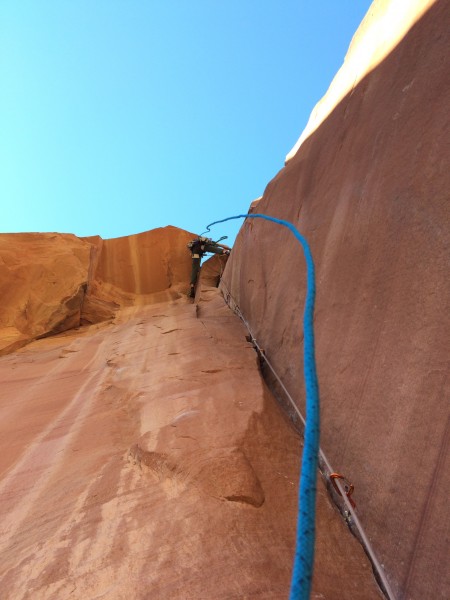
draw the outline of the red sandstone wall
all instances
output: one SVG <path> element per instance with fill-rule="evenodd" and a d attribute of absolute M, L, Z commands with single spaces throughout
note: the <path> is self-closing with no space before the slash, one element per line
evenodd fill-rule
<path fill-rule="evenodd" d="M 10 352 L 24 345 L 35 338 L 77 327 L 82 323 L 94 323 L 112 318 L 120 306 L 146 304 L 178 297 L 188 290 L 191 262 L 186 245 L 192 237 L 191 233 L 170 226 L 135 235 L 103 241 L 99 236 L 81 239 L 71 234 L 47 233 L 0 234 L 0 293 L 2 300 L 0 307 L 0 354 Z"/>
<path fill-rule="evenodd" d="M 0 354 L 12 351 L 36 337 L 70 328 L 79 324 L 82 297 L 86 286 L 90 256 L 90 245 L 72 235 L 53 233 L 25 233 L 21 234 L 0 234 Z"/>
<path fill-rule="evenodd" d="M 174 227 L 169 226 L 134 235 L 111 239 L 103 241 L 100 257 L 95 275 L 97 279 L 110 283 L 126 292 L 137 294 L 148 294 L 165 290 L 180 282 L 189 282 L 191 263 L 190 254 L 185 245 L 192 239 L 193 234 L 186 232 Z"/>
<path fill-rule="evenodd" d="M 91 269 L 88 291 L 83 305 L 82 322 L 93 323 L 112 317 L 120 306 L 135 306 L 176 299 L 188 291 L 191 266 L 190 254 L 186 246 L 195 234 L 169 226 L 134 235 L 106 240 L 99 238 L 85 238 L 92 243 Z"/>
<path fill-rule="evenodd" d="M 359 515 L 395 592 L 403 599 L 450 598 L 448 571 L 448 491 L 450 483 L 448 408 L 449 392 L 450 205 L 449 201 L 450 11 L 448 2 L 436 1 L 378 66 L 372 64 L 360 81 L 304 139 L 296 154 L 268 185 L 257 211 L 292 221 L 309 240 L 317 268 L 316 344 L 322 411 L 322 445 L 333 466 L 354 482 Z M 256 219 L 243 224 L 223 279 L 298 404 L 303 407 L 303 382 L 301 360 L 302 334 L 301 325 L 305 287 L 305 266 L 300 247 L 288 230 Z M 359 35 L 356 52 L 364 51 L 364 41 Z"/>

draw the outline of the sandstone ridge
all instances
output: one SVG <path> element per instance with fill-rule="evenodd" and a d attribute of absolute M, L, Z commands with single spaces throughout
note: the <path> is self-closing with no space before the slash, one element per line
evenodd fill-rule
<path fill-rule="evenodd" d="M 79 238 L 71 234 L 45 233 L 0 234 L 0 293 L 2 297 L 0 312 L 0 354 L 8 353 L 35 339 L 69 330 L 81 325 L 97 323 L 113 318 L 119 307 L 149 304 L 175 298 L 186 292 L 190 269 L 190 258 L 185 245 L 192 237 L 191 233 L 170 226 L 135 235 L 106 240 L 99 237 Z"/>
<path fill-rule="evenodd" d="M 2 511 L 0 585 L 5 598 L 59 600 L 109 597 L 113 600 L 159 598 L 182 600 L 198 598 L 283 598 L 288 596 L 295 541 L 298 478 L 301 444 L 259 375 L 257 357 L 241 322 L 228 308 L 215 284 L 224 259 L 216 256 L 203 270 L 195 305 L 185 296 L 157 302 L 118 307 L 114 319 L 33 341 L 23 348 L 0 358 L 1 393 L 0 398 L 0 502 Z M 315 579 L 313 585 L 315 596 L 331 599 L 338 584 L 342 600 L 375 600 L 381 597 L 366 557 L 330 501 L 324 484 L 319 481 Z"/>
<path fill-rule="evenodd" d="M 450 597 L 447 491 L 450 487 L 448 400 L 449 396 L 450 206 L 449 134 L 450 130 L 450 13 L 448 1 L 414 2 L 374 1 L 344 64 L 282 171 L 269 183 L 256 211 L 293 222 L 309 241 L 316 266 L 317 296 L 315 319 L 318 370 L 321 395 L 321 444 L 334 469 L 344 474 L 354 484 L 359 516 L 396 597 L 415 600 Z M 223 277 L 224 291 L 231 294 L 283 382 L 304 412 L 304 391 L 301 365 L 302 315 L 305 290 L 305 264 L 300 246 L 288 230 L 262 220 L 249 219 L 242 227 Z M 275 380 L 271 387 L 283 398 Z M 396 19 L 407 11 L 407 20 Z"/>

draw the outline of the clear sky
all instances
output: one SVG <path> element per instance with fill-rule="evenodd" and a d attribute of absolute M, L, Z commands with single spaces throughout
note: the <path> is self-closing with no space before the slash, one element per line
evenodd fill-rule
<path fill-rule="evenodd" d="M 352 37 L 372 2 L 368 0 L 226 0 L 0 0 L 0 232 L 59 231 L 83 236 L 98 234 L 106 238 L 132 234 L 170 224 L 201 234 L 208 222 L 244 212 L 283 166 L 285 157 L 300 135 L 316 102 L 322 97 L 342 62 Z M 240 222 L 214 228 L 214 237 L 228 233 L 232 241 Z"/>

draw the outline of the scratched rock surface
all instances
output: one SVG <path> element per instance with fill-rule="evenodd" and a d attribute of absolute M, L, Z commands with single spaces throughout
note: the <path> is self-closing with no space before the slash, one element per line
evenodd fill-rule
<path fill-rule="evenodd" d="M 354 485 L 359 517 L 397 597 L 410 600 L 450 599 L 448 491 L 450 487 L 449 439 L 450 259 L 450 52 L 450 6 L 445 0 L 427 1 L 380 0 L 373 3 L 329 92 L 314 110 L 308 126 L 283 169 L 274 178 L 253 210 L 294 222 L 309 241 L 316 264 L 317 296 L 315 323 L 322 420 L 322 446 L 334 469 L 345 474 Z M 249 219 L 242 228 L 224 273 L 224 288 L 230 291 L 279 374 L 302 410 L 304 394 L 301 364 L 303 302 L 305 294 L 305 264 L 300 245 L 288 230 L 261 220 Z"/>
<path fill-rule="evenodd" d="M 186 297 L 144 306 L 130 306 L 117 311 L 114 323 L 104 322 L 32 342 L 25 348 L 0 358 L 0 531 L 0 597 L 11 600 L 110 599 L 282 599 L 288 594 L 295 539 L 300 441 L 261 379 L 253 346 L 246 341 L 246 330 L 224 302 L 218 290 L 206 284 L 204 299 L 193 305 Z M 317 554 L 313 598 L 365 600 L 381 598 L 365 554 L 328 498 L 324 485 L 319 481 Z"/>

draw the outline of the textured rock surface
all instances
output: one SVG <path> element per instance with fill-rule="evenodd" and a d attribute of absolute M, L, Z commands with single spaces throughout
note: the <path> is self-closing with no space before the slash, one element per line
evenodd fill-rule
<path fill-rule="evenodd" d="M 37 338 L 71 329 L 82 324 L 98 322 L 113 318 L 117 310 L 122 306 L 153 303 L 176 298 L 187 291 L 190 268 L 190 257 L 185 245 L 192 237 L 191 233 L 170 226 L 135 235 L 103 241 L 100 237 L 80 239 L 73 235 L 53 233 L 0 234 L 0 292 L 2 300 L 0 308 L 0 355 L 14 350 Z"/>
<path fill-rule="evenodd" d="M 77 325 L 80 321 L 82 299 L 87 285 L 90 256 L 90 245 L 72 235 L 27 233 L 23 234 L 0 234 L 0 294 L 1 298 L 0 315 L 0 353 L 5 353 L 25 344 L 29 340 L 47 334 L 65 330 Z"/>
<path fill-rule="evenodd" d="M 58 234 L 23 234 L 0 236 L 0 352 L 11 353 L 0 358 L 0 587 L 2 597 L 15 599 L 113 598 L 230 599 L 287 597 L 294 547 L 300 443 L 260 378 L 255 354 L 238 319 L 228 310 L 214 287 L 225 263 L 217 256 L 205 266 L 194 306 L 183 296 L 189 277 L 188 232 L 167 228 L 116 240 L 84 239 Z M 310 241 L 318 270 L 317 349 L 322 405 L 322 444 L 333 465 L 355 484 L 359 515 L 399 599 L 450 598 L 447 570 L 448 411 L 449 219 L 448 188 L 449 2 L 375 2 L 354 41 L 346 64 L 285 168 L 268 187 L 256 210 L 295 221 Z M 245 223 L 225 272 L 225 280 L 290 391 L 302 406 L 301 320 L 304 292 L 304 260 L 289 233 L 265 222 Z M 379 596 L 367 559 L 330 502 L 321 480 L 319 486 L 314 598 L 370 600 Z M 29 340 L 63 331 L 13 352 Z"/>
<path fill-rule="evenodd" d="M 255 353 L 240 322 L 227 308 L 217 289 L 205 288 L 205 300 L 194 306 L 185 298 L 147 306 L 128 307 L 117 312 L 115 323 L 103 323 L 33 342 L 16 353 L 0 358 L 0 502 L 2 515 L 0 541 L 0 585 L 3 598 L 61 600 L 66 598 L 157 599 L 194 599 L 287 598 L 294 547 L 300 443 L 260 378 Z M 368 599 L 381 598 L 364 553 L 330 503 L 324 485 L 319 482 L 317 555 L 313 598 Z"/>
<path fill-rule="evenodd" d="M 380 62 L 371 59 L 385 54 L 386 36 L 398 37 L 394 21 L 384 21 L 387 33 L 380 37 L 378 51 L 372 33 L 379 29 L 376 19 L 403 10 L 408 3 L 399 1 L 375 2 L 330 93 L 318 110 L 298 150 L 266 189 L 256 211 L 293 221 L 310 241 L 317 270 L 316 344 L 322 408 L 322 445 L 334 468 L 342 472 L 355 484 L 358 512 L 395 592 L 403 599 L 450 598 L 448 564 L 449 546 L 448 491 L 450 484 L 448 408 L 449 389 L 450 207 L 449 196 L 450 14 L 448 1 L 414 3 L 419 19 L 403 37 Z M 288 230 L 263 221 L 250 220 L 243 225 L 223 278 L 289 390 L 303 407 L 303 382 L 301 364 L 301 320 L 305 287 L 304 261 L 300 247 Z M 347 94 L 348 69 L 357 82 Z"/>
<path fill-rule="evenodd" d="M 181 294 L 186 293 L 191 267 L 191 260 L 185 244 L 194 236 L 190 233 L 170 226 L 135 235 L 105 240 L 98 238 L 85 238 L 92 243 L 91 274 L 89 288 L 83 308 L 83 321 L 93 323 L 104 320 L 105 316 L 112 316 L 119 306 L 141 305 L 179 298 Z"/>
<path fill-rule="evenodd" d="M 375 0 L 359 27 L 352 40 L 343 65 L 334 78 L 325 96 L 317 103 L 312 112 L 308 123 L 294 147 L 288 155 L 287 161 L 294 157 L 300 146 L 320 125 L 330 114 L 334 109 L 363 79 L 367 74 L 381 63 L 388 56 L 416 22 L 432 7 L 436 0 L 409 0 L 405 3 L 401 0 Z"/>

